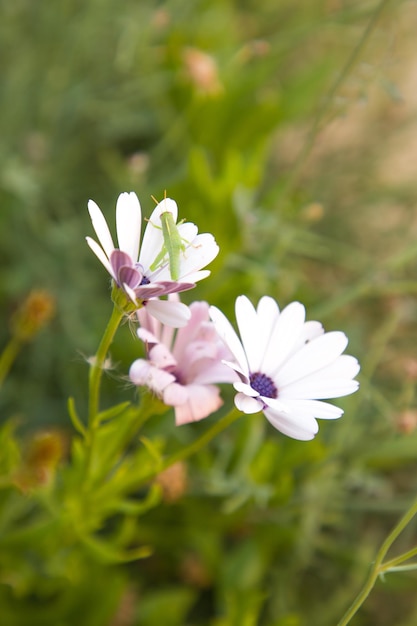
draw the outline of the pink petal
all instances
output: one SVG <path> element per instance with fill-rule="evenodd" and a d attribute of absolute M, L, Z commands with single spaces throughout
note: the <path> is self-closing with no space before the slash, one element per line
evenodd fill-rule
<path fill-rule="evenodd" d="M 147 360 L 139 359 L 134 361 L 129 370 L 129 377 L 134 384 L 140 386 L 147 386 L 157 394 L 162 395 L 163 390 L 170 384 L 175 381 L 175 377 L 167 372 L 151 365 Z"/>
<path fill-rule="evenodd" d="M 182 405 L 188 401 L 189 395 L 188 387 L 174 382 L 165 388 L 163 396 L 163 400 L 165 404 L 171 406 L 175 406 Z"/>
<path fill-rule="evenodd" d="M 162 343 L 158 343 L 150 349 L 149 353 L 149 357 L 153 364 L 158 367 L 162 369 L 166 369 L 170 367 L 174 367 L 178 364 L 175 359 L 172 355 L 168 348 Z"/>
<path fill-rule="evenodd" d="M 175 409 L 176 425 L 181 425 L 192 422 L 198 421 L 207 417 L 216 411 L 222 406 L 223 402 L 219 394 L 219 389 L 211 385 L 200 386 L 202 385 L 188 385 L 187 388 L 189 396 L 188 401 Z"/>

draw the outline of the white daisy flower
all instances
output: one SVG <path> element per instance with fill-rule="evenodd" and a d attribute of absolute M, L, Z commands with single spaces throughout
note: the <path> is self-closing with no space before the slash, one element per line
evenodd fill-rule
<path fill-rule="evenodd" d="M 256 310 L 246 296 L 239 296 L 236 301 L 235 310 L 241 340 L 230 323 L 221 311 L 215 307 L 210 307 L 210 315 L 218 333 L 233 354 L 235 362 L 226 362 L 240 376 L 240 381 L 233 384 L 236 390 L 235 403 L 237 408 L 246 414 L 262 411 L 271 424 L 282 433 L 296 439 L 303 440 L 313 439 L 318 430 L 316 418 L 335 419 L 343 415 L 343 410 L 321 400 L 348 395 L 356 391 L 359 385 L 354 378 L 360 370 L 358 362 L 354 357 L 342 354 L 349 341 L 343 332 L 326 332 L 318 321 L 305 321 L 305 308 L 300 302 L 293 302 L 281 311 L 273 298 L 265 296 L 261 298 Z"/>
<path fill-rule="evenodd" d="M 89 213 L 100 245 L 90 237 L 86 237 L 87 243 L 110 274 L 115 282 L 139 308 L 144 304 L 150 313 L 164 323 L 179 326 L 185 325 L 190 317 L 188 309 L 183 303 L 158 300 L 158 297 L 194 288 L 196 282 L 208 276 L 211 272 L 202 269 L 217 256 L 219 249 L 212 235 L 207 233 L 199 235 L 197 226 L 191 223 L 182 223 L 176 227 L 181 238 L 181 246 L 178 252 L 179 276 L 172 280 L 170 270 L 170 259 L 164 243 L 160 214 L 168 211 L 176 223 L 178 212 L 177 204 L 172 199 L 166 198 L 156 206 L 147 224 L 141 247 L 140 244 L 142 217 L 140 204 L 135 192 L 120 194 L 116 207 L 116 228 L 119 247 L 115 247 L 108 225 L 98 205 L 91 199 L 88 204 Z"/>

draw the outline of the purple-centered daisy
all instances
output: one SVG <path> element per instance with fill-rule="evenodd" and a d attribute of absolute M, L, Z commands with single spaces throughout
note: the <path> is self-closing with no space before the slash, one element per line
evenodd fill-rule
<path fill-rule="evenodd" d="M 299 440 L 312 440 L 318 431 L 317 419 L 337 419 L 343 414 L 343 410 L 322 400 L 344 396 L 355 392 L 360 384 L 354 379 L 360 368 L 358 362 L 354 357 L 342 354 L 349 341 L 343 332 L 326 332 L 318 321 L 305 321 L 305 308 L 300 302 L 293 302 L 281 311 L 273 298 L 265 296 L 261 298 L 256 310 L 246 296 L 239 296 L 236 301 L 235 310 L 240 339 L 228 320 L 220 310 L 210 306 L 210 315 L 218 333 L 234 356 L 234 362 L 226 362 L 240 377 L 240 381 L 234 383 L 236 407 L 244 413 L 254 413 L 262 411 L 271 424 L 282 433 Z"/>
<path fill-rule="evenodd" d="M 100 245 L 90 237 L 86 238 L 88 244 L 112 277 L 117 286 L 123 290 L 134 304 L 140 307 L 145 304 L 151 314 L 167 324 L 171 323 L 176 326 L 184 325 L 190 317 L 187 306 L 181 303 L 157 300 L 161 296 L 194 288 L 196 282 L 208 276 L 211 272 L 202 269 L 216 257 L 219 249 L 212 235 L 207 233 L 199 235 L 197 225 L 188 222 L 177 225 L 182 243 L 179 253 L 179 274 L 176 280 L 171 279 L 168 253 L 165 249 L 160 216 L 164 212 L 171 212 L 175 223 L 178 215 L 177 205 L 172 199 L 166 198 L 156 206 L 146 226 L 141 247 L 140 244 L 142 217 L 140 204 L 135 192 L 120 194 L 116 207 L 116 228 L 119 247 L 115 248 L 107 222 L 97 204 L 90 199 L 87 207 Z"/>

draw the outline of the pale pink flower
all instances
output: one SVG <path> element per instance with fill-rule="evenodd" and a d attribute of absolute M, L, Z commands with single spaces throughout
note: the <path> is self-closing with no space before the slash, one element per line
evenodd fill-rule
<path fill-rule="evenodd" d="M 88 207 L 93 226 L 100 244 L 89 237 L 86 238 L 88 244 L 116 283 L 138 307 L 146 305 L 150 313 L 166 324 L 184 325 L 189 319 L 189 309 L 182 303 L 156 299 L 161 296 L 194 288 L 196 282 L 209 275 L 209 270 L 201 270 L 216 257 L 219 249 L 212 235 L 207 233 L 199 235 L 197 225 L 188 222 L 177 225 L 183 244 L 179 254 L 179 274 L 176 280 L 171 279 L 168 254 L 165 250 L 160 215 L 164 212 L 170 212 L 176 223 L 178 212 L 177 204 L 171 199 L 166 198 L 157 205 L 147 223 L 141 246 L 140 244 L 142 221 L 142 215 L 139 200 L 134 192 L 120 194 L 116 207 L 116 228 L 119 247 L 115 247 L 107 222 L 97 204 L 90 199 Z"/>
<path fill-rule="evenodd" d="M 335 419 L 343 415 L 343 410 L 321 400 L 344 396 L 352 393 L 358 389 L 358 383 L 354 378 L 359 371 L 359 364 L 354 357 L 342 354 L 349 342 L 343 332 L 325 332 L 319 321 L 305 321 L 305 306 L 295 301 L 280 312 L 277 304 L 270 296 L 261 298 L 256 310 L 246 296 L 239 296 L 236 301 L 235 311 L 240 334 L 240 339 L 230 323 L 221 311 L 215 307 L 210 307 L 210 315 L 219 334 L 234 356 L 234 362 L 226 362 L 240 376 L 240 381 L 233 383 L 236 390 L 235 404 L 243 413 L 255 413 L 261 411 L 275 428 L 288 436 L 301 440 L 311 440 L 319 430 L 316 418 Z"/>
<path fill-rule="evenodd" d="M 190 306 L 191 317 L 186 326 L 176 331 L 171 327 L 165 326 L 148 314 L 147 309 L 141 309 L 137 313 L 141 326 L 137 331 L 140 339 L 146 344 L 147 359 L 138 359 L 132 364 L 129 374 L 131 380 L 135 385 L 148 387 L 166 404 L 175 408 L 176 425 L 180 425 L 203 419 L 219 409 L 223 403 L 220 397 L 219 390 L 215 383 L 237 381 L 237 375 L 222 363 L 223 359 L 230 357 L 230 353 L 219 338 L 208 315 L 209 305 L 205 302 L 193 302 Z M 170 301 L 176 297 L 171 295 Z"/>

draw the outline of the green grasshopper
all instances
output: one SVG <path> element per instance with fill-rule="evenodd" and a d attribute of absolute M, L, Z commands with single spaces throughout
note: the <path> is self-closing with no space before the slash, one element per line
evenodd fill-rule
<path fill-rule="evenodd" d="M 178 227 L 174 220 L 172 213 L 169 211 L 165 211 L 160 214 L 161 225 L 164 244 L 160 253 L 159 253 L 150 267 L 151 271 L 154 271 L 160 264 L 166 255 L 167 253 L 170 270 L 170 275 L 172 280 L 178 280 L 180 273 L 180 261 L 181 253 L 185 252 L 187 242 L 182 238 L 179 232 Z"/>

